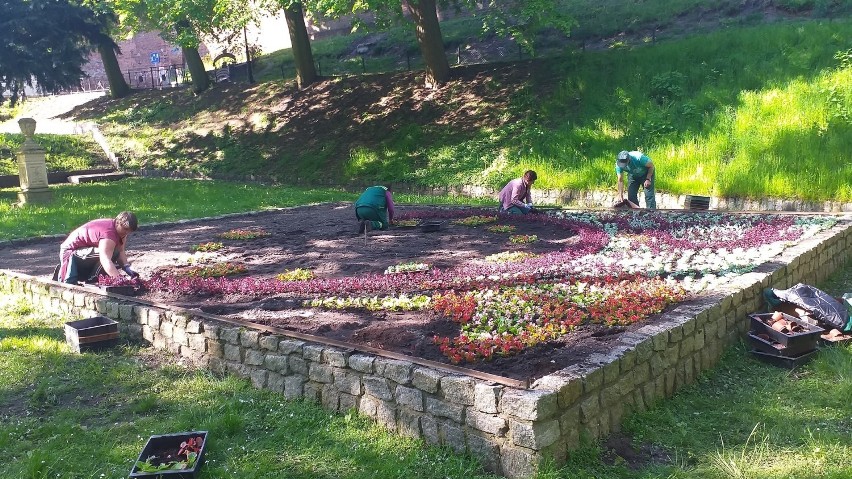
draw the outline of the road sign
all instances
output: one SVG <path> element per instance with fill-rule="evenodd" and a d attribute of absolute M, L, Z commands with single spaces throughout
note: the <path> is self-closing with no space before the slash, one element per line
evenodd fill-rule
<path fill-rule="evenodd" d="M 160 63 L 160 53 L 158 52 L 153 52 L 150 54 L 150 58 L 151 64 L 156 65 Z"/>

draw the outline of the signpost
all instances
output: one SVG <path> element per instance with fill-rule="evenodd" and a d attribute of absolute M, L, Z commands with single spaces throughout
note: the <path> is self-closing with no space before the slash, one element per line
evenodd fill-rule
<path fill-rule="evenodd" d="M 150 61 L 152 65 L 158 65 L 160 62 L 160 53 L 158 52 L 154 52 L 150 53 Z"/>

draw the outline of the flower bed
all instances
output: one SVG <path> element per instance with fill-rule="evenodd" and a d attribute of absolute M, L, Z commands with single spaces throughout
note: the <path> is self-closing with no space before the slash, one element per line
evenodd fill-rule
<path fill-rule="evenodd" d="M 392 274 L 369 273 L 339 277 L 288 276 L 266 277 L 247 275 L 236 279 L 203 273 L 179 275 L 155 274 L 144 285 L 151 291 L 163 291 L 172 295 L 214 297 L 225 295 L 260 298 L 274 296 L 309 297 L 302 306 L 315 309 L 413 312 L 447 318 L 458 325 L 458 335 L 439 334 L 431 340 L 451 362 L 468 362 L 515 354 L 543 342 L 556 341 L 583 327 L 623 326 L 638 323 L 697 292 L 711 288 L 774 257 L 790 244 L 833 225 L 833 219 L 822 217 L 800 217 L 781 215 L 731 215 L 712 213 L 669 213 L 642 211 L 596 213 L 559 212 L 554 215 L 504 216 L 498 217 L 518 229 L 548 228 L 569 239 L 558 250 L 538 254 L 510 251 L 470 258 L 455 268 L 430 268 L 416 261 L 394 265 L 383 272 Z M 499 218 L 484 211 L 446 209 L 401 211 L 399 220 L 433 218 L 472 228 L 492 223 Z M 538 236 L 524 233 L 525 241 Z"/>
<path fill-rule="evenodd" d="M 270 236 L 270 233 L 262 229 L 232 229 L 221 234 L 220 237 L 229 240 L 251 240 Z"/>

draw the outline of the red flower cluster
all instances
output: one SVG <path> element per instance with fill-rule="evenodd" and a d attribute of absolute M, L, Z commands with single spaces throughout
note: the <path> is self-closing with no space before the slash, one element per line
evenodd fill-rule
<path fill-rule="evenodd" d="M 434 336 L 433 340 L 441 352 L 454 364 L 458 364 L 462 362 L 473 362 L 480 359 L 490 360 L 495 356 L 507 356 L 519 353 L 525 348 L 525 342 L 515 336 L 507 335 L 494 338 L 472 339 L 464 335 L 454 338 Z"/>
<path fill-rule="evenodd" d="M 447 293 L 435 295 L 433 299 L 433 306 L 434 310 L 446 317 L 461 324 L 465 324 L 469 322 L 474 314 L 477 303 L 473 293 L 469 292 L 461 294 L 451 291 Z"/>

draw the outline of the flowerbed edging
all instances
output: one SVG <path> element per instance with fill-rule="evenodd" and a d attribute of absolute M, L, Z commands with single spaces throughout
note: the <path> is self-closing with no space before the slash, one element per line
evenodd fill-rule
<path fill-rule="evenodd" d="M 404 361 L 363 353 L 267 331 L 216 316 L 151 305 L 130 298 L 103 295 L 86 288 L 62 284 L 8 271 L 0 271 L 0 291 L 22 294 L 45 309 L 87 317 L 101 314 L 119 322 L 123 334 L 191 359 L 219 374 L 231 373 L 251 380 L 255 387 L 271 389 L 289 398 L 307 398 L 337 412 L 355 409 L 400 434 L 423 438 L 426 442 L 447 445 L 460 452 L 468 452 L 480 459 L 486 468 L 511 478 L 529 477 L 547 455 L 563 463 L 569 450 L 578 445 L 581 433 L 596 439 L 618 429 L 623 417 L 672 394 L 715 365 L 726 346 L 739 339 L 748 327 L 747 314 L 761 308 L 763 287 L 787 288 L 798 282 L 813 283 L 825 278 L 849 258 L 852 236 L 849 218 L 843 219 L 833 228 L 784 251 L 778 260 L 737 278 L 727 291 L 679 305 L 666 314 L 666 321 L 623 334 L 610 353 L 590 355 L 587 360 L 539 379 L 526 391 Z"/>

